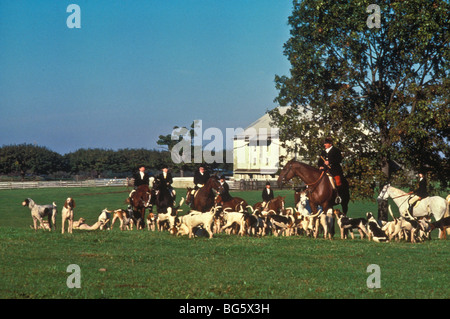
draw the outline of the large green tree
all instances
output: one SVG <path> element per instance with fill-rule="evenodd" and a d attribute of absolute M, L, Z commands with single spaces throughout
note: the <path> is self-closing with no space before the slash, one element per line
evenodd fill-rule
<path fill-rule="evenodd" d="M 270 112 L 275 125 L 280 128 L 280 137 L 283 142 L 299 139 L 297 151 L 307 160 L 315 163 L 322 144 L 318 136 L 332 135 L 346 156 L 345 166 L 355 191 L 359 191 L 358 196 L 372 196 L 369 185 L 376 180 L 389 180 L 392 176 L 392 168 L 389 164 L 395 161 L 412 170 L 427 170 L 432 177 L 446 183 L 449 178 L 449 123 L 450 116 L 448 102 L 450 89 L 449 72 L 449 2 L 437 0 L 431 1 L 416 0 L 380 1 L 373 11 L 369 5 L 375 1 L 344 1 L 307 0 L 293 2 L 293 10 L 289 20 L 291 36 L 284 47 L 284 53 L 289 59 L 291 67 L 289 76 L 276 76 L 275 81 L 279 94 L 275 101 L 283 106 L 292 106 L 283 115 L 276 109 Z"/>

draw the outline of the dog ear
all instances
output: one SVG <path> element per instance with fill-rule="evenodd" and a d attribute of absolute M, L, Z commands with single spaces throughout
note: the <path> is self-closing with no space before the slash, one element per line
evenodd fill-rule
<path fill-rule="evenodd" d="M 77 207 L 76 206 L 75 201 L 76 200 L 72 199 L 73 208 Z"/>

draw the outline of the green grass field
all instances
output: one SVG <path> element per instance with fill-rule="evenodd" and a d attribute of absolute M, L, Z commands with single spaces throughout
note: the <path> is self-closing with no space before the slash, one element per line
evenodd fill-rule
<path fill-rule="evenodd" d="M 117 223 L 112 231 L 87 231 L 75 230 L 73 234 L 61 234 L 61 208 L 66 197 L 71 196 L 76 200 L 75 218 L 84 217 L 92 225 L 103 208 L 114 209 L 127 207 L 124 201 L 130 191 L 124 188 L 64 188 L 60 189 L 0 190 L 0 298 L 78 298 L 86 298 L 217 299 L 276 299 L 331 298 L 371 299 L 376 298 L 428 298 L 445 299 L 450 296 L 448 268 L 448 241 L 434 239 L 425 243 L 413 244 L 404 242 L 376 243 L 365 240 L 340 240 L 338 235 L 332 240 L 307 238 L 302 236 L 286 237 L 269 236 L 261 238 L 221 234 L 212 239 L 200 238 L 174 237 L 167 232 L 131 231 L 120 231 Z M 27 196 L 40 205 L 54 201 L 58 204 L 57 232 L 35 231 L 30 228 L 32 221 L 29 209 L 20 205 Z M 350 203 L 350 216 L 364 216 L 366 211 L 377 211 L 376 202 Z M 367 280 L 371 273 L 366 270 L 372 263 L 380 266 L 381 288 L 373 289 L 367 287 Z M 81 273 L 81 288 L 68 288 L 67 281 L 71 273 L 66 271 L 70 264 L 79 265 Z M 232 192 L 232 195 L 246 198 L 252 204 L 260 200 L 260 191 Z M 276 191 L 276 195 L 286 195 L 287 206 L 293 206 L 293 192 L 289 190 Z M 185 195 L 185 190 L 178 189 L 178 198 Z M 183 206 L 185 212 L 189 209 Z"/>

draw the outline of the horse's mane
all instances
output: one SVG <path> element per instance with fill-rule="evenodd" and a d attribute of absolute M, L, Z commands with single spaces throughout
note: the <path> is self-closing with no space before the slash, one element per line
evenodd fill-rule
<path fill-rule="evenodd" d="M 389 188 L 390 188 L 395 192 L 399 193 L 401 195 L 408 193 L 398 188 L 394 187 L 390 185 L 389 184 Z"/>
<path fill-rule="evenodd" d="M 293 164 L 297 164 L 301 166 L 303 166 L 311 170 L 315 171 L 319 173 L 320 171 L 319 169 L 308 164 L 294 160 L 290 160 L 287 164 L 289 163 Z"/>

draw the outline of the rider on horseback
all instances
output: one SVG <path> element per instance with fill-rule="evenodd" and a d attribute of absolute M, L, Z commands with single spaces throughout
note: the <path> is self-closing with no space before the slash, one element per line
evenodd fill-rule
<path fill-rule="evenodd" d="M 427 189 L 427 181 L 425 177 L 423 172 L 419 172 L 418 174 L 419 180 L 417 188 L 413 191 L 412 190 L 411 195 L 408 200 L 409 208 L 408 207 L 409 211 L 412 217 L 413 209 L 413 208 L 418 201 L 429 196 Z"/>
<path fill-rule="evenodd" d="M 263 201 L 261 205 L 263 210 L 265 209 L 270 200 L 274 199 L 274 193 L 272 189 L 271 190 L 271 185 L 269 181 L 268 182 L 267 180 L 265 189 L 262 192 L 262 197 Z"/>
<path fill-rule="evenodd" d="M 194 187 L 191 193 L 192 197 L 194 198 L 199 189 L 203 187 L 206 184 L 210 177 L 210 174 L 206 171 L 204 166 L 200 166 L 198 171 L 195 172 L 194 177 Z M 193 203 L 193 201 L 191 201 L 191 206 Z"/>
<path fill-rule="evenodd" d="M 340 150 L 334 146 L 333 147 L 333 142 L 331 138 L 327 137 L 324 141 L 324 146 L 325 148 L 320 155 L 320 160 L 319 158 L 318 164 L 319 168 L 332 175 L 334 179 L 336 187 L 337 195 L 336 202 L 339 203 L 340 201 L 339 192 L 344 178 L 343 175 L 343 170 L 341 166 L 341 162 L 343 158 Z"/>
<path fill-rule="evenodd" d="M 131 199 L 134 192 L 136 192 L 137 188 L 141 185 L 147 185 L 148 187 L 150 180 L 150 176 L 149 174 L 145 172 L 145 167 L 144 165 L 140 165 L 139 167 L 138 165 L 138 172 L 137 172 L 133 174 L 134 182 L 134 189 L 130 192 L 129 196 L 128 201 L 131 202 Z"/>
<path fill-rule="evenodd" d="M 204 186 L 210 177 L 209 173 L 206 171 L 204 166 L 200 166 L 198 171 L 196 171 L 194 175 L 194 179 L 195 189 L 197 190 L 202 187 Z"/>
<path fill-rule="evenodd" d="M 229 186 L 227 182 L 226 181 L 225 176 L 222 175 L 220 178 L 220 181 L 219 181 L 222 187 L 222 189 L 219 193 L 221 197 L 222 200 L 220 204 L 223 205 L 223 203 L 227 202 L 232 200 L 232 197 L 229 192 Z"/>
<path fill-rule="evenodd" d="M 163 166 L 162 164 L 162 173 L 160 173 L 157 177 L 161 182 L 161 186 L 167 188 L 169 191 L 172 197 L 175 198 L 175 192 L 171 184 L 173 183 L 173 178 L 170 172 L 168 172 L 168 166 L 164 164 Z"/>

